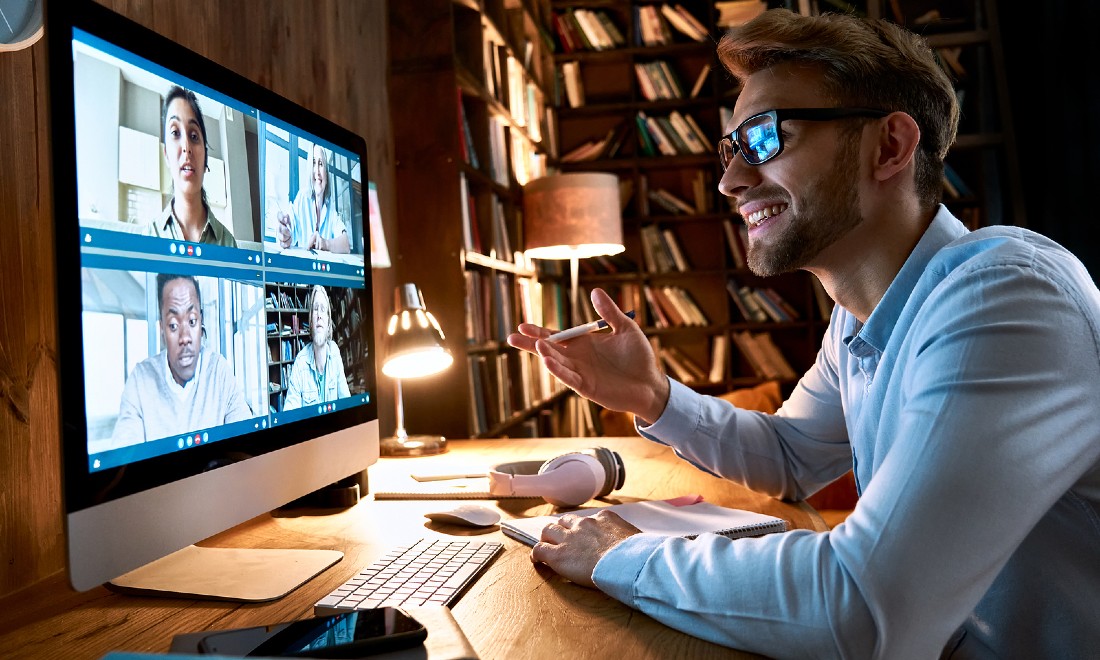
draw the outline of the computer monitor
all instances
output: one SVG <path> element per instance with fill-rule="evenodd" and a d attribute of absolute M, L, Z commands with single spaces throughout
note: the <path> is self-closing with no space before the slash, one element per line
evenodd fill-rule
<path fill-rule="evenodd" d="M 339 552 L 265 554 L 258 558 L 193 544 L 365 469 L 379 457 L 373 334 L 369 230 L 365 227 L 363 197 L 368 172 L 363 138 L 243 77 L 89 0 L 47 3 L 59 345 L 61 432 L 69 578 L 80 591 L 109 582 L 133 588 L 236 598 L 215 585 L 226 577 L 200 575 L 199 569 L 226 570 L 236 582 L 248 565 L 258 569 L 263 580 L 295 575 L 288 589 L 339 559 Z"/>

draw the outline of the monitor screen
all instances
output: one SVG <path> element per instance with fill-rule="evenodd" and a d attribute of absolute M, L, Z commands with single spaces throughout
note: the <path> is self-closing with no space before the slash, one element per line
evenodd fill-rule
<path fill-rule="evenodd" d="M 50 90 L 64 476 L 70 579 L 78 590 L 95 586 L 367 467 L 379 454 L 368 228 L 365 215 L 366 151 L 364 139 L 246 79 L 94 3 L 83 1 L 49 6 Z"/>

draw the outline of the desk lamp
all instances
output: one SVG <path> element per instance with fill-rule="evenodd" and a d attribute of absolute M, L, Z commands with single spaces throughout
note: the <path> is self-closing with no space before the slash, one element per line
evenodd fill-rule
<path fill-rule="evenodd" d="M 395 288 L 395 311 L 386 328 L 386 337 L 388 357 L 383 361 L 382 372 L 396 380 L 396 430 L 394 436 L 381 440 L 379 453 L 383 456 L 414 456 L 438 454 L 447 451 L 446 439 L 442 436 L 422 435 L 409 436 L 405 428 L 401 380 L 432 375 L 450 367 L 454 358 L 444 345 L 444 335 L 436 319 L 426 310 L 422 293 L 414 283 L 405 283 Z"/>
<path fill-rule="evenodd" d="M 619 181 L 617 176 L 609 173 L 575 172 L 542 177 L 529 182 L 524 188 L 524 218 L 526 255 L 531 258 L 570 260 L 570 301 L 574 324 L 580 322 L 580 306 L 578 284 L 579 259 L 602 255 L 614 255 L 624 251 L 621 212 Z"/>

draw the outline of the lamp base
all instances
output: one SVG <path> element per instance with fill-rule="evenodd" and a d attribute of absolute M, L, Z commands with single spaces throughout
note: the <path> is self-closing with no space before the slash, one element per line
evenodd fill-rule
<path fill-rule="evenodd" d="M 448 451 L 446 438 L 441 436 L 423 435 L 411 435 L 403 437 L 391 437 L 383 438 L 380 442 L 380 455 L 384 457 L 409 457 L 433 455 L 444 453 Z"/>

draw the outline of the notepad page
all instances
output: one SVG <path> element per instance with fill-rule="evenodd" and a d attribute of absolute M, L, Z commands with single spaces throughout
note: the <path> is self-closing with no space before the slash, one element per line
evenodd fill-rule
<path fill-rule="evenodd" d="M 586 509 L 570 512 L 582 516 L 593 515 L 604 509 L 611 510 L 644 532 L 671 536 L 692 537 L 705 533 L 716 533 L 734 538 L 783 531 L 787 529 L 786 520 L 769 515 L 702 502 L 686 506 L 675 506 L 665 501 L 643 501 Z M 521 519 L 501 521 L 502 531 L 514 538 L 531 545 L 537 542 L 543 528 L 558 519 L 564 513 Z"/>

